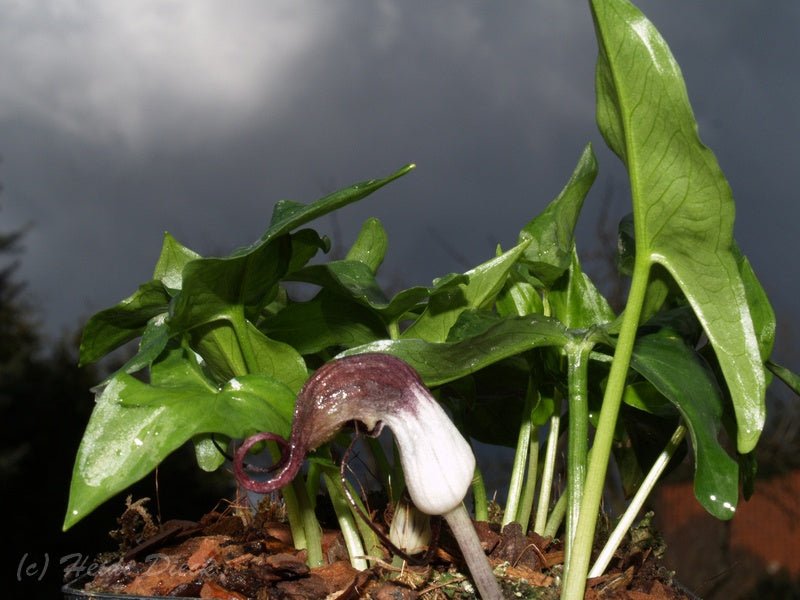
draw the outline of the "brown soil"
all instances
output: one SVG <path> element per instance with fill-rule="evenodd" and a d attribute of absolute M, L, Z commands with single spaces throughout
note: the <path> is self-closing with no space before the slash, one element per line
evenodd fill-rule
<path fill-rule="evenodd" d="M 234 599 L 322 599 L 427 600 L 476 598 L 455 543 L 444 530 L 431 560 L 425 566 L 395 566 L 383 559 L 375 560 L 367 571 L 356 571 L 350 564 L 342 537 L 334 531 L 323 534 L 323 551 L 328 564 L 311 570 L 306 565 L 306 553 L 293 549 L 287 525 L 273 520 L 270 509 L 259 511 L 255 517 L 233 511 L 207 514 L 200 522 L 170 521 L 156 527 L 140 502 L 130 504 L 120 520 L 121 529 L 113 534 L 122 541 L 120 553 L 99 570 L 94 579 L 83 585 L 85 590 L 144 596 Z M 507 597 L 556 600 L 564 548 L 534 534 L 525 535 L 516 523 L 499 530 L 497 526 L 479 522 L 475 527 Z M 590 580 L 585 599 L 594 600 L 615 598 L 634 600 L 695 600 L 672 580 L 672 574 L 659 565 L 657 539 L 646 535 L 629 544 L 604 576 Z"/>

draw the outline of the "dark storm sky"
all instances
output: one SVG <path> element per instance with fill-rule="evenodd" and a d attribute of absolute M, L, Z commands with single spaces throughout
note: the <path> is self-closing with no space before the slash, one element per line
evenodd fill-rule
<path fill-rule="evenodd" d="M 596 223 L 605 191 L 613 190 L 613 218 L 626 213 L 624 173 L 603 144 L 594 124 L 593 69 L 597 52 L 587 3 L 561 0 L 496 3 L 462 2 L 186 1 L 86 2 L 0 0 L 0 182 L 0 231 L 30 224 L 20 271 L 49 334 L 76 327 L 80 319 L 123 298 L 149 277 L 165 230 L 201 253 L 225 253 L 260 236 L 276 199 L 287 198 L 307 202 L 343 185 L 386 174 L 411 161 L 419 167 L 411 174 L 339 216 L 316 223 L 323 232 L 342 235 L 341 246 L 349 244 L 364 217 L 381 217 L 390 235 L 389 257 L 384 267 L 386 281 L 415 285 L 488 259 L 497 243 L 510 246 L 520 228 L 562 188 L 587 141 L 595 144 L 602 171 L 580 223 L 580 250 L 596 250 Z M 779 353 L 796 352 L 798 276 L 795 247 L 800 211 L 794 178 L 800 167 L 800 76 L 800 4 L 794 1 L 696 0 L 650 0 L 637 3 L 666 37 L 683 70 L 703 140 L 715 151 L 737 197 L 737 237 L 772 297 L 780 319 Z"/>

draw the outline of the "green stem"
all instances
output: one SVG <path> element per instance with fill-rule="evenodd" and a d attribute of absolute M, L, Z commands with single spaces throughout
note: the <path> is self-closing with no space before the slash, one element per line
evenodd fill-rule
<path fill-rule="evenodd" d="M 542 535 L 545 537 L 555 538 L 558 531 L 565 517 L 567 504 L 567 493 L 562 493 L 556 502 L 552 510 Z"/>
<path fill-rule="evenodd" d="M 607 541 L 603 549 L 597 558 L 588 575 L 589 578 L 600 576 L 604 573 L 617 548 L 633 523 L 647 498 L 685 436 L 688 429 L 681 423 L 676 429 L 664 449 L 657 458 L 625 511 Z"/>
<path fill-rule="evenodd" d="M 537 479 L 538 467 L 539 443 L 537 437 L 537 428 L 533 427 L 532 440 L 529 447 L 528 462 L 528 467 L 525 480 L 525 484 L 519 506 L 517 520 L 520 524 L 524 533 L 527 532 L 533 508 Z"/>
<path fill-rule="evenodd" d="M 542 481 L 539 494 L 537 512 L 534 527 L 534 531 L 542 536 L 546 526 L 555 469 L 560 423 L 560 401 L 555 408 L 555 412 L 550 421 L 550 430 L 548 434 L 545 457 L 542 476 Z"/>
<path fill-rule="evenodd" d="M 572 548 L 578 526 L 585 481 L 586 482 L 589 426 L 588 387 L 588 356 L 592 346 L 587 342 L 583 341 L 578 343 L 569 343 L 566 348 L 568 363 L 568 403 L 569 409 L 567 467 L 567 502 L 565 548 L 565 565 L 569 568 Z"/>
<path fill-rule="evenodd" d="M 384 556 L 384 550 L 380 540 L 370 525 L 363 520 L 357 513 L 354 513 L 355 521 L 367 551 L 368 556 L 380 558 Z M 364 515 L 370 515 L 361 498 L 352 485 L 348 482 L 347 486 L 354 503 L 355 503 Z"/>
<path fill-rule="evenodd" d="M 302 511 L 300 505 L 296 492 L 296 485 L 290 485 L 281 489 L 281 494 L 283 498 L 287 517 L 289 524 L 294 546 L 298 550 L 307 548 L 308 544 Z M 267 449 L 273 461 L 273 465 L 281 459 L 281 453 L 277 445 L 272 441 L 267 444 Z M 294 481 L 300 481 L 299 478 Z"/>
<path fill-rule="evenodd" d="M 488 500 L 485 486 L 485 482 L 480 468 L 476 465 L 472 482 L 473 506 L 476 521 L 481 521 L 485 522 L 489 520 L 488 509 Z"/>
<path fill-rule="evenodd" d="M 366 570 L 368 566 L 359 530 L 351 508 L 345 497 L 337 476 L 333 477 L 323 472 L 323 476 L 333 508 L 349 554 L 351 564 L 354 569 L 361 571 Z"/>
<path fill-rule="evenodd" d="M 474 583 L 477 588 L 482 600 L 503 600 L 503 594 L 486 556 L 468 513 L 462 502 L 456 508 L 443 515 L 460 548 L 468 567 Z"/>
<path fill-rule="evenodd" d="M 321 468 L 319 464 L 309 460 L 308 467 L 308 472 L 305 478 L 305 486 L 307 495 L 309 499 L 310 506 L 315 510 L 317 497 L 319 493 L 320 484 Z"/>
<path fill-rule="evenodd" d="M 533 387 L 532 382 L 529 378 L 518 435 L 518 439 L 512 469 L 506 505 L 502 522 L 502 527 L 518 519 L 519 506 L 525 478 L 525 469 L 531 438 L 532 427 L 531 414 L 533 407 Z"/>
<path fill-rule="evenodd" d="M 231 312 L 230 317 L 230 321 L 236 335 L 245 365 L 248 373 L 254 373 L 258 371 L 258 363 L 248 331 L 248 322 L 244 313 L 244 305 L 238 305 Z"/>
<path fill-rule="evenodd" d="M 314 568 L 322 565 L 324 561 L 321 542 L 322 538 L 320 526 L 310 502 L 302 478 L 298 476 L 291 484 L 297 499 L 297 507 L 299 511 L 305 538 L 307 554 L 307 562 L 308 566 Z"/>
<path fill-rule="evenodd" d="M 646 291 L 650 265 L 644 253 L 638 253 L 635 262 L 630 291 L 616 348 L 607 383 L 600 413 L 580 511 L 580 517 L 562 591 L 562 600 L 578 600 L 583 598 L 590 557 L 614 433 Z"/>
<path fill-rule="evenodd" d="M 281 492 L 292 537 L 294 547 L 299 550 L 308 548 L 303 520 L 296 493 L 294 487 L 290 485 L 282 488 Z"/>

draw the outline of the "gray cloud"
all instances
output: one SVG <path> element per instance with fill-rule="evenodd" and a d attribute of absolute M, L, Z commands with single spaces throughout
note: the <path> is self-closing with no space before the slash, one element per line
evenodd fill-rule
<path fill-rule="evenodd" d="M 616 214 L 624 212 L 624 178 L 615 158 L 605 151 L 594 124 L 593 71 L 596 51 L 589 12 L 584 3 L 545 1 L 491 5 L 475 2 L 168 2 L 108 3 L 0 2 L 0 53 L 8 66 L 0 79 L 0 178 L 7 188 L 0 198 L 3 229 L 33 221 L 22 270 L 52 332 L 124 296 L 149 275 L 165 229 L 201 252 L 226 252 L 259 236 L 275 200 L 287 197 L 308 202 L 338 186 L 388 173 L 408 162 L 417 162 L 417 171 L 319 227 L 351 238 L 366 216 L 381 217 L 391 235 L 387 275 L 412 285 L 490 257 L 497 242 L 510 246 L 521 226 L 561 189 L 586 141 L 595 142 L 603 175 L 588 202 L 580 231 L 593 235 L 604 187 L 614 182 Z M 771 11 L 755 10 L 746 2 L 648 2 L 640 3 L 666 36 L 684 70 L 704 140 L 716 151 L 739 201 L 738 234 L 771 292 L 789 308 L 800 288 L 771 266 L 775 255 L 789 252 L 798 210 L 787 175 L 797 163 L 799 84 L 788 73 L 800 18 L 794 3 L 776 3 Z"/>

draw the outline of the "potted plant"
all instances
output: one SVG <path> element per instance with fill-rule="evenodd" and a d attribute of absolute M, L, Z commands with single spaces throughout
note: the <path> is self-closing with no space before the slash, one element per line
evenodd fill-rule
<path fill-rule="evenodd" d="M 516 448 L 499 536 L 516 529 L 549 571 L 547 587 L 565 599 L 583 598 L 587 584 L 611 586 L 603 576 L 651 490 L 674 455 L 690 443 L 695 457 L 694 490 L 699 504 L 720 520 L 734 517 L 741 481 L 746 497 L 752 490 L 755 448 L 765 420 L 764 392 L 773 374 L 798 391 L 798 376 L 770 361 L 776 323 L 767 296 L 733 238 L 734 205 L 731 192 L 712 152 L 701 143 L 678 65 L 655 27 L 627 0 L 591 0 L 599 48 L 596 77 L 598 126 L 607 144 L 624 163 L 630 178 L 632 212 L 620 221 L 617 263 L 631 284 L 624 310 L 617 314 L 581 268 L 573 229 L 598 169 L 591 146 L 586 146 L 566 186 L 544 211 L 522 227 L 516 244 L 464 273 L 445 275 L 431 283 L 387 295 L 376 276 L 388 246 L 385 231 L 378 220 L 368 219 L 343 260 L 317 260 L 331 245 L 307 223 L 362 199 L 412 170 L 412 164 L 385 178 L 358 183 L 309 204 L 279 201 L 261 239 L 224 257 L 202 257 L 167 234 L 152 278 L 119 304 L 95 315 L 85 326 L 80 361 L 91 363 L 131 340 L 140 339 L 136 354 L 97 387 L 96 405 L 77 454 L 64 528 L 70 527 L 114 495 L 154 470 L 168 454 L 190 441 L 201 469 L 215 471 L 231 460 L 239 482 L 254 490 L 280 493 L 293 543 L 312 569 L 325 563 L 316 500 L 324 485 L 354 568 L 359 571 L 391 560 L 361 496 L 335 456 L 359 432 L 377 435 L 385 424 L 395 435 L 394 453 L 368 437 L 365 446 L 389 507 L 395 509 L 393 545 L 402 545 L 399 523 L 418 540 L 405 548 L 430 546 L 430 515 L 445 515 L 481 596 L 495 598 L 511 591 L 510 563 L 495 559 L 490 563 L 481 547 L 490 529 L 477 536 L 462 500 L 471 502 L 474 521 L 489 521 L 491 506 L 470 446 L 472 439 Z M 595 553 L 602 493 L 613 460 L 631 501 Z M 246 469 L 256 449 L 267 450 L 275 464 L 272 475 L 255 479 Z M 566 443 L 565 486 L 558 492 L 558 446 Z M 562 559 L 553 566 L 534 539 L 552 546 Z M 298 298 L 289 290 L 298 282 L 315 291 L 311 299 Z M 402 502 L 407 488 L 412 505 Z"/>

